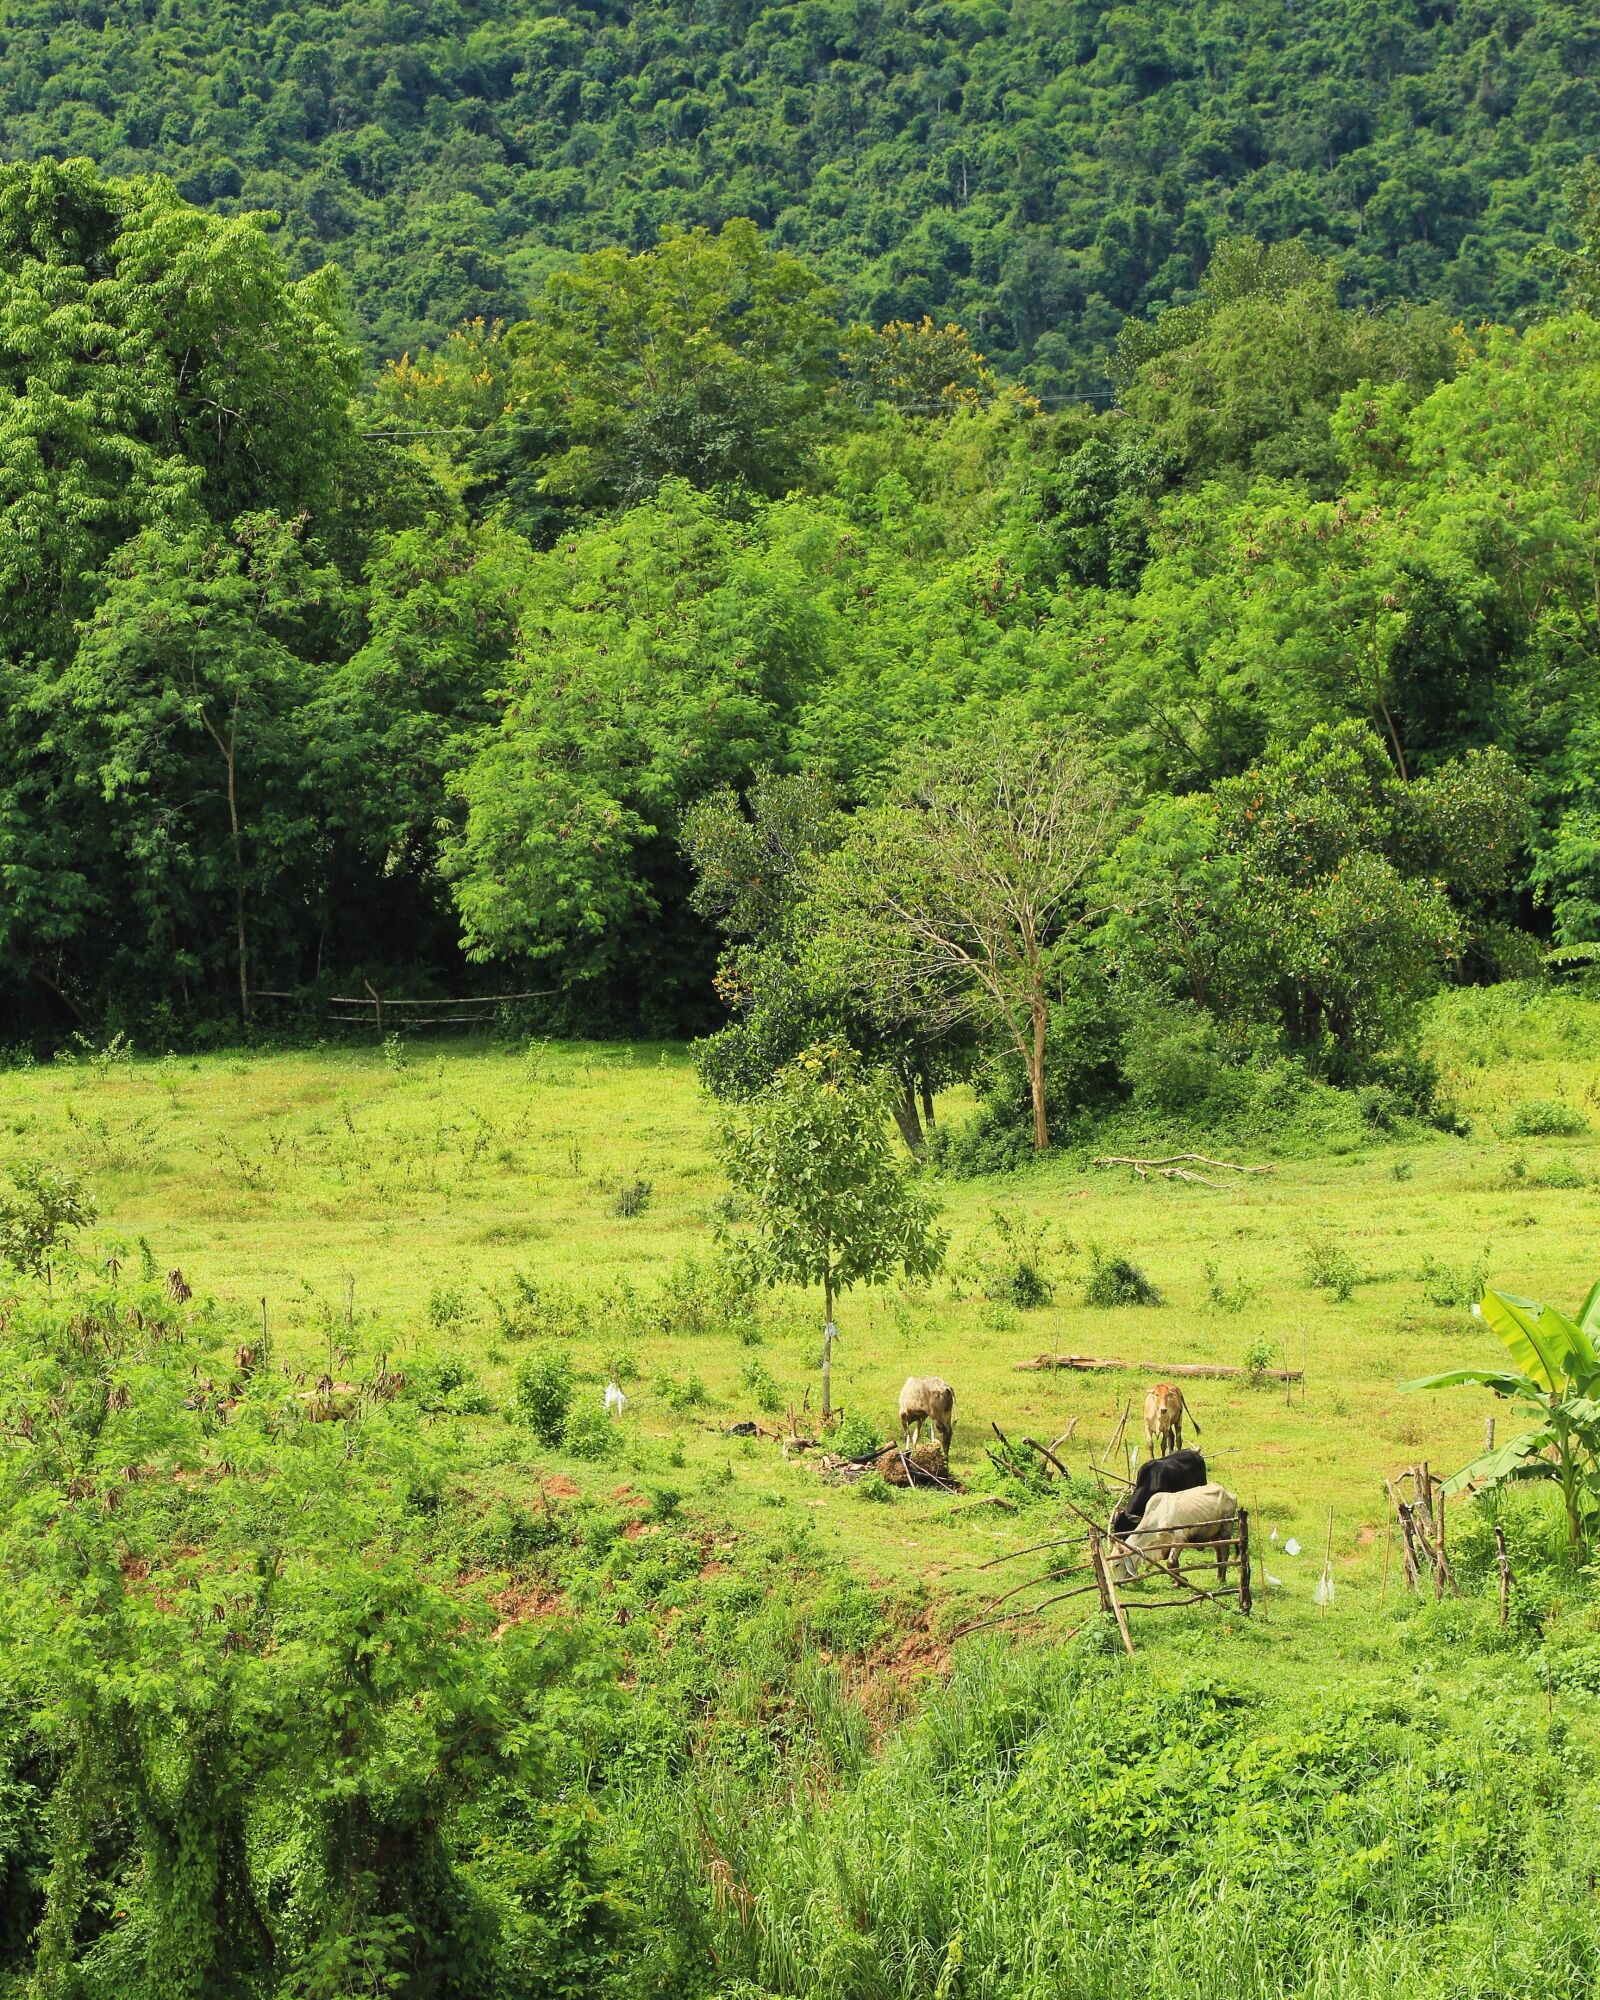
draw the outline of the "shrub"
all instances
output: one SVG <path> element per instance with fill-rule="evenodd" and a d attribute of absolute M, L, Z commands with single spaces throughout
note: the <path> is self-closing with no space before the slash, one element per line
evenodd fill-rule
<path fill-rule="evenodd" d="M 1424 1295 L 1429 1304 L 1443 1308 L 1469 1307 L 1480 1298 L 1487 1280 L 1487 1248 L 1476 1262 L 1460 1266 L 1446 1265 L 1430 1255 L 1424 1258 L 1420 1274 Z"/>
<path fill-rule="evenodd" d="M 524 1271 L 512 1272 L 510 1297 L 495 1296 L 493 1303 L 501 1338 L 513 1342 L 535 1339 L 554 1341 L 574 1338 L 582 1329 L 582 1310 L 573 1288 L 559 1282 L 539 1279 Z"/>
<path fill-rule="evenodd" d="M 1270 1337 L 1264 1334 L 1257 1334 L 1247 1345 L 1244 1351 L 1243 1362 L 1252 1386 L 1262 1386 L 1267 1371 L 1272 1365 L 1278 1351 Z"/>
<path fill-rule="evenodd" d="M 895 1491 L 877 1470 L 869 1468 L 855 1484 L 856 1496 L 863 1501 L 873 1503 L 887 1503 L 895 1499 Z"/>
<path fill-rule="evenodd" d="M 1096 1247 L 1090 1247 L 1091 1267 L 1084 1291 L 1084 1302 L 1094 1308 L 1161 1305 L 1163 1296 L 1158 1287 L 1152 1283 L 1141 1268 L 1125 1257 L 1105 1252 Z"/>
<path fill-rule="evenodd" d="M 1329 1236 L 1314 1239 L 1306 1246 L 1303 1269 L 1306 1284 L 1312 1288 L 1326 1291 L 1338 1302 L 1348 1301 L 1360 1279 L 1359 1269 L 1350 1254 Z"/>
<path fill-rule="evenodd" d="M 878 1450 L 884 1443 L 883 1435 L 863 1416 L 853 1412 L 844 1416 L 835 1427 L 830 1440 L 832 1449 L 841 1457 L 849 1459 L 859 1458 L 869 1452 Z"/>
<path fill-rule="evenodd" d="M 639 1177 L 619 1188 L 612 1202 L 612 1213 L 622 1219 L 633 1219 L 644 1213 L 649 1205 L 652 1192 L 652 1183 Z"/>
<path fill-rule="evenodd" d="M 618 1429 L 602 1404 L 584 1401 L 568 1409 L 565 1416 L 562 1441 L 566 1450 L 574 1457 L 587 1460 L 604 1460 L 613 1454 L 618 1436 Z"/>
<path fill-rule="evenodd" d="M 438 1354 L 421 1353 L 408 1360 L 405 1369 L 406 1392 L 422 1410 L 432 1414 L 485 1414 L 493 1408 L 492 1401 L 481 1385 L 474 1370 L 462 1356 L 447 1352 Z"/>
<path fill-rule="evenodd" d="M 741 1373 L 741 1384 L 752 1396 L 758 1409 L 767 1414 L 776 1413 L 782 1406 L 781 1394 L 777 1382 L 763 1364 L 754 1359 L 746 1364 Z"/>
<path fill-rule="evenodd" d="M 465 1290 L 458 1285 L 434 1286 L 430 1292 L 426 1310 L 429 1324 L 437 1329 L 457 1325 L 468 1317 L 470 1309 Z"/>
<path fill-rule="evenodd" d="M 574 1388 L 574 1374 L 571 1359 L 565 1350 L 548 1346 L 519 1364 L 513 1379 L 513 1406 L 517 1419 L 528 1426 L 540 1442 L 553 1447 L 562 1444 Z"/>
<path fill-rule="evenodd" d="M 1230 1280 L 1223 1277 L 1215 1262 L 1208 1260 L 1203 1267 L 1211 1303 L 1221 1310 L 1236 1314 L 1241 1313 L 1256 1295 L 1256 1288 L 1242 1273 Z"/>
<path fill-rule="evenodd" d="M 995 1205 L 990 1211 L 988 1223 L 974 1245 L 968 1261 L 969 1278 L 989 1301 L 1025 1310 L 1049 1305 L 1055 1294 L 1055 1281 L 1048 1265 L 1057 1253 L 1070 1254 L 1074 1246 L 1046 1223 Z"/>
<path fill-rule="evenodd" d="M 1588 1120 L 1582 1112 L 1557 1100 L 1535 1098 L 1522 1101 L 1512 1111 L 1504 1127 L 1505 1135 L 1511 1137 L 1577 1137 L 1588 1130 Z"/>
<path fill-rule="evenodd" d="M 681 1377 L 665 1372 L 658 1376 L 654 1384 L 655 1393 L 673 1410 L 680 1411 L 704 1407 L 710 1400 L 706 1386 L 698 1374 L 691 1371 Z"/>
<path fill-rule="evenodd" d="M 42 1160 L 23 1160 L 11 1169 L 13 1193 L 0 1196 L 0 1258 L 17 1270 L 36 1275 L 42 1272 L 57 1251 L 69 1247 L 78 1230 L 90 1226 L 97 1218 L 97 1206 L 84 1181 L 70 1169 L 55 1167 Z"/>

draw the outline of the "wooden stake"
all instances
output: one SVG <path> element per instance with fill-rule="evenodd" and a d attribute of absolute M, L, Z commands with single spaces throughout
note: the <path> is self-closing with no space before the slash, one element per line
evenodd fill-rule
<path fill-rule="evenodd" d="M 1241 1611 L 1246 1615 L 1251 1615 L 1252 1602 L 1249 1529 L 1249 1511 L 1242 1508 L 1238 1516 L 1239 1538 L 1238 1550 L 1239 1572 L 1239 1603 Z"/>
<path fill-rule="evenodd" d="M 1333 1508 L 1330 1504 L 1328 1512 L 1328 1522 L 1325 1549 L 1325 1561 L 1323 1575 L 1324 1582 L 1331 1582 L 1331 1547 L 1333 1528 Z M 1325 1617 L 1327 1607 L 1326 1594 L 1319 1608 L 1319 1614 Z"/>
<path fill-rule="evenodd" d="M 1391 1511 L 1386 1520 L 1386 1528 L 1382 1582 L 1380 1592 L 1380 1610 L 1382 1610 L 1386 1599 L 1386 1595 L 1393 1535 L 1393 1515 Z"/>
<path fill-rule="evenodd" d="M 1125 1404 L 1124 1410 L 1102 1457 L 1102 1465 L 1109 1465 L 1111 1458 L 1122 1438 L 1131 1410 L 1131 1397 Z"/>
<path fill-rule="evenodd" d="M 1493 1530 L 1496 1548 L 1496 1559 L 1500 1574 L 1499 1602 L 1500 1608 L 1500 1623 L 1503 1630 L 1507 1626 L 1510 1587 L 1513 1581 L 1506 1549 L 1503 1527 L 1497 1522 Z"/>

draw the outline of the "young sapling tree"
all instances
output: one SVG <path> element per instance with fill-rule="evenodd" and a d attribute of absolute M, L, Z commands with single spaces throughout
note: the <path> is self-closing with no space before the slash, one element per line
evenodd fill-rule
<path fill-rule="evenodd" d="M 822 1418 L 832 1421 L 831 1355 L 836 1295 L 857 1284 L 882 1284 L 897 1271 L 921 1280 L 941 1266 L 948 1239 L 935 1225 L 936 1205 L 913 1171 L 898 1164 L 891 1150 L 886 1084 L 842 1044 L 824 1044 L 805 1050 L 749 1105 L 743 1119 L 724 1128 L 721 1144 L 726 1171 L 751 1218 L 750 1232 L 739 1239 L 740 1253 L 759 1282 L 820 1285 L 823 1293 Z"/>

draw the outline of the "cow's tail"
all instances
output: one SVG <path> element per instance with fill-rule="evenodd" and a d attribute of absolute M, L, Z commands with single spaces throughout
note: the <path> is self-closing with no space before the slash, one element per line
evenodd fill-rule
<path fill-rule="evenodd" d="M 1188 1404 L 1186 1395 L 1180 1386 L 1178 1390 L 1181 1406 L 1185 1415 L 1191 1423 L 1195 1433 L 1199 1435 L 1202 1429 L 1191 1408 Z"/>

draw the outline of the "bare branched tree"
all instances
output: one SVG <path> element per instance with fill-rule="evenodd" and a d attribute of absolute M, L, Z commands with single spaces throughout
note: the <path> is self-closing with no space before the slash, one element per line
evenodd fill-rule
<path fill-rule="evenodd" d="M 1048 1145 L 1044 1051 L 1062 944 L 1086 926 L 1089 879 L 1119 823 L 1120 790 L 1083 737 L 1065 726 L 1004 717 L 947 749 L 926 752 L 905 765 L 887 803 L 857 816 L 844 848 L 827 867 L 824 894 L 842 947 L 859 957 L 867 974 L 915 1000 L 934 1026 L 972 1019 L 1002 1028 L 1017 1049 L 1030 1085 L 1035 1147 Z"/>

